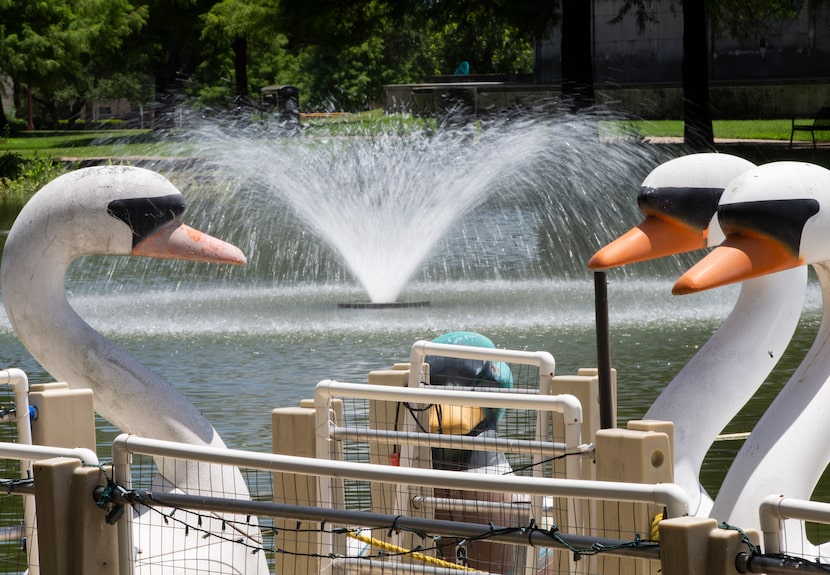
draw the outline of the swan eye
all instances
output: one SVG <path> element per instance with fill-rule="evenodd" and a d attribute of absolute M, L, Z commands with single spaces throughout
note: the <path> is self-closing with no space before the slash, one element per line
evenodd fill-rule
<path fill-rule="evenodd" d="M 176 219 L 185 211 L 185 199 L 180 193 L 156 197 L 121 199 L 110 202 L 107 208 L 108 213 L 128 225 L 132 231 L 134 247 L 153 232 Z"/>
<path fill-rule="evenodd" d="M 781 199 L 734 203 L 721 205 L 718 210 L 718 221 L 725 235 L 751 235 L 755 234 L 776 239 L 786 246 L 794 254 L 799 254 L 802 233 L 807 220 L 817 213 L 820 207 L 816 199 Z"/>
<path fill-rule="evenodd" d="M 660 216 L 667 216 L 673 219 L 684 223 L 694 229 L 707 230 L 712 218 L 717 210 L 719 200 L 723 192 L 723 188 L 673 187 L 662 187 L 656 188 L 644 186 L 640 189 L 637 200 L 639 208 L 645 215 Z"/>

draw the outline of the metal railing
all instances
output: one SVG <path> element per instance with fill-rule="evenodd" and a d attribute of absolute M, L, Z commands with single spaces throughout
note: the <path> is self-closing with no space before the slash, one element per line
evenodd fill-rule
<path fill-rule="evenodd" d="M 436 343 L 420 340 L 411 346 L 410 355 L 409 388 L 421 387 L 421 376 L 423 372 L 423 366 L 427 357 L 432 356 L 450 357 L 464 359 L 501 361 L 535 366 L 539 368 L 539 393 L 544 394 L 549 394 L 552 380 L 555 374 L 555 360 L 551 354 L 543 351 L 531 352 L 516 350 L 498 349 Z"/>
<path fill-rule="evenodd" d="M 791 498 L 780 495 L 770 495 L 763 500 L 759 507 L 759 514 L 765 554 L 774 554 L 786 552 L 783 535 L 784 527 L 783 520 L 792 519 L 826 524 L 830 524 L 830 503 L 825 503 Z"/>
<path fill-rule="evenodd" d="M 501 476 L 417 468 L 403 468 L 393 466 L 251 452 L 207 447 L 121 435 L 113 442 L 113 476 L 116 483 L 130 490 L 131 456 L 137 454 L 203 462 L 265 471 L 289 473 L 329 478 L 365 480 L 390 484 L 404 484 L 420 486 L 507 493 L 519 493 L 533 496 L 564 497 L 591 500 L 607 500 L 658 504 L 666 508 L 667 517 L 676 517 L 688 514 L 688 501 L 685 492 L 676 484 L 645 484 L 520 476 Z M 295 517 L 319 520 L 321 514 L 340 513 L 355 521 L 370 521 L 375 514 L 346 510 L 326 509 L 325 503 L 309 508 L 281 504 L 280 513 L 284 515 L 286 509 L 293 508 Z M 252 505 L 277 505 L 218 498 L 212 500 L 211 509 L 234 512 L 244 508 L 249 512 L 253 509 Z M 132 558 L 132 542 L 128 522 L 120 522 L 119 527 L 120 557 Z M 437 527 L 441 521 L 433 519 L 395 517 L 396 523 L 409 519 Z M 525 536 L 515 537 L 515 543 L 537 544 Z M 206 497 L 192 497 L 193 506 L 205 505 Z M 130 573 L 126 566 L 122 565 L 123 573 Z M 337 518 L 327 516 L 336 524 Z M 392 516 L 381 518 L 388 522 Z"/>

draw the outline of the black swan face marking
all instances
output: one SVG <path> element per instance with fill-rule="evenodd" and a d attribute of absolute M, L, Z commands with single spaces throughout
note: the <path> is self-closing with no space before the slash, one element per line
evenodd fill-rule
<path fill-rule="evenodd" d="M 731 234 L 740 235 L 756 234 L 776 239 L 784 245 L 793 255 L 798 256 L 803 229 L 808 219 L 818 213 L 820 206 L 816 199 L 780 199 L 737 203 L 721 205 L 718 210 L 718 220 L 723 231 L 727 236 Z"/>
<path fill-rule="evenodd" d="M 713 216 L 717 210 L 719 201 L 724 189 L 720 188 L 674 187 L 662 187 L 656 188 L 644 186 L 640 188 L 637 200 L 638 206 L 643 214 L 657 216 L 662 214 L 687 225 L 693 229 L 702 230 L 707 229 Z"/>
<path fill-rule="evenodd" d="M 114 200 L 109 203 L 107 209 L 108 213 L 128 225 L 132 231 L 133 243 L 133 248 L 156 230 L 178 218 L 185 211 L 185 201 L 183 196 L 179 194 L 170 195 L 147 198 L 135 198 Z"/>

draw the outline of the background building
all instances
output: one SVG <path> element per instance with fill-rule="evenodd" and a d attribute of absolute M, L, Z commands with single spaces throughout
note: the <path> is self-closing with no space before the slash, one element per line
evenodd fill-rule
<path fill-rule="evenodd" d="M 786 22 L 769 22 L 750 39 L 735 39 L 725 26 L 710 26 L 710 82 L 714 117 L 788 117 L 792 115 L 810 115 L 823 105 L 830 105 L 830 0 L 804 0 L 797 20 Z M 625 17 L 621 23 L 611 24 L 620 7 L 620 0 L 593 0 L 594 78 L 601 103 L 626 102 L 625 110 L 646 117 L 678 117 L 682 115 L 681 94 L 683 47 L 683 21 L 679 7 L 668 1 L 653 2 L 657 21 L 647 24 L 641 33 L 633 16 Z M 534 61 L 535 83 L 545 85 L 557 85 L 561 77 L 561 28 L 552 30 L 551 36 L 537 44 Z"/>

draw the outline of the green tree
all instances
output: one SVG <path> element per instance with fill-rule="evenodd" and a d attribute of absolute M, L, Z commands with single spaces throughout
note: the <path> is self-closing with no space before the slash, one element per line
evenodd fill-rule
<path fill-rule="evenodd" d="M 431 38 L 425 22 L 396 2 L 381 0 L 330 2 L 323 0 L 281 0 L 276 24 L 283 40 L 279 48 L 279 65 L 274 67 L 275 83 L 289 83 L 299 87 L 307 106 L 313 109 L 361 109 L 380 101 L 383 83 L 408 82 L 423 79 L 433 72 L 433 64 L 426 54 Z"/>
<path fill-rule="evenodd" d="M 412 1 L 409 9 L 421 24 L 422 32 L 429 42 L 429 53 L 437 68 L 434 73 L 451 74 L 461 61 L 469 62 L 471 74 L 499 73 L 524 73 L 532 71 L 532 43 L 535 35 L 545 29 L 545 25 L 555 14 L 548 2 L 520 2 L 459 0 L 452 3 Z"/>
<path fill-rule="evenodd" d="M 316 107 L 361 108 L 379 101 L 384 83 L 419 82 L 432 75 L 452 73 L 461 61 L 468 60 L 474 73 L 503 73 L 530 72 L 532 68 L 532 35 L 519 25 L 538 27 L 539 20 L 528 13 L 528 6 L 544 5 L 547 12 L 551 9 L 547 3 L 475 2 L 471 0 L 449 3 L 441 3 L 418 0 L 346 0 L 339 2 L 324 0 L 280 0 L 270 53 L 250 63 L 250 70 L 259 66 L 261 78 L 273 74 L 275 83 L 297 85 L 309 106 Z"/>
<path fill-rule="evenodd" d="M 56 102 L 58 94 L 69 89 L 84 90 L 97 55 L 115 53 L 125 37 L 142 26 L 146 15 L 146 9 L 133 7 L 127 0 L 51 0 L 47 2 L 33 2 L 25 0 L 0 0 L 0 71 L 11 77 L 17 86 L 23 85 L 33 92 L 38 101 L 48 110 L 54 121 L 57 120 Z"/>
<path fill-rule="evenodd" d="M 260 39 L 274 32 L 275 27 L 273 23 L 276 15 L 277 5 L 276 0 L 223 0 L 216 4 L 203 16 L 204 26 L 201 39 L 217 43 L 220 49 L 224 47 L 231 50 L 233 54 L 233 66 L 235 81 L 235 96 L 249 97 L 248 65 L 249 67 L 248 48 L 249 39 Z"/>
<path fill-rule="evenodd" d="M 202 40 L 203 17 L 218 0 L 143 0 L 148 10 L 147 23 L 138 35 L 132 38 L 130 45 L 134 51 L 143 51 L 148 60 L 154 81 L 154 90 L 157 96 L 163 98 L 184 89 L 193 74 L 203 60 L 203 52 L 204 44 Z"/>
<path fill-rule="evenodd" d="M 383 84 L 425 81 L 431 75 L 452 73 L 460 61 L 468 61 L 474 73 L 526 73 L 532 71 L 532 43 L 534 35 L 544 30 L 555 14 L 549 1 L 515 2 L 492 0 L 484 3 L 468 0 L 450 3 L 440 3 L 421 0 L 342 0 L 221 0 L 203 14 L 201 64 L 194 70 L 192 93 L 203 105 L 214 105 L 240 95 L 252 93 L 267 84 L 291 84 L 299 87 L 304 109 L 360 109 L 380 101 Z"/>

